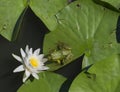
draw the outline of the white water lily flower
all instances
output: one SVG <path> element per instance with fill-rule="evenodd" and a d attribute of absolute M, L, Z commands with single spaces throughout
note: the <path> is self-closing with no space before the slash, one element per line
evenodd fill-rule
<path fill-rule="evenodd" d="M 31 47 L 29 50 L 28 44 L 25 49 L 25 50 L 24 52 L 22 48 L 20 49 L 21 55 L 23 57 L 16 56 L 18 55 L 12 54 L 12 55 L 15 59 L 22 63 L 23 64 L 19 66 L 12 72 L 18 72 L 25 71 L 24 77 L 23 78 L 23 82 L 24 82 L 28 79 L 31 74 L 34 78 L 39 79 L 39 76 L 36 74 L 42 72 L 44 70 L 50 69 L 48 67 L 43 64 L 47 61 L 47 58 L 44 58 L 44 54 L 40 54 L 40 49 L 38 49 L 33 52 Z"/>

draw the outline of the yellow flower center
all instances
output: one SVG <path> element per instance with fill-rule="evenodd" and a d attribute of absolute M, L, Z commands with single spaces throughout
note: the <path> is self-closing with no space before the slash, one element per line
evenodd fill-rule
<path fill-rule="evenodd" d="M 32 66 L 33 67 L 38 67 L 39 63 L 38 65 L 38 59 L 34 57 L 31 57 L 30 59 L 30 63 Z"/>

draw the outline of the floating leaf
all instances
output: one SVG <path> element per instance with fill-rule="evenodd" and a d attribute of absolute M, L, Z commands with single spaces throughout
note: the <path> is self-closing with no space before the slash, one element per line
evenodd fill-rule
<path fill-rule="evenodd" d="M 0 34 L 9 40 L 12 40 L 12 37 L 17 35 L 13 33 L 17 30 L 19 31 L 21 30 L 18 30 L 19 28 L 21 25 L 21 22 L 20 25 L 19 22 L 23 21 L 21 17 L 20 17 L 26 8 L 29 6 L 33 11 L 45 24 L 50 30 L 51 31 L 57 26 L 57 22 L 55 14 L 64 8 L 67 4 L 67 0 L 16 0 L 18 1 L 10 0 L 11 1 L 5 0 L 1 0 L 0 3 L 0 15 L 1 13 L 0 18 Z M 17 23 L 18 22 L 19 27 L 14 30 L 15 26 Z"/>
<path fill-rule="evenodd" d="M 1 13 L 0 18 L 0 34 L 6 38 L 10 40 L 12 39 L 12 38 L 14 27 L 15 26 L 17 21 L 19 18 L 19 17 L 25 8 L 24 3 L 23 5 L 23 0 L 16 0 L 18 1 L 12 0 L 0 0 L 0 15 Z"/>
<path fill-rule="evenodd" d="M 120 7 L 120 1 L 119 0 L 93 0 L 96 1 L 98 3 L 102 4 L 104 6 L 111 9 L 112 8 L 115 7 L 116 9 L 118 9 L 118 12 Z M 110 5 L 112 5 L 111 7 Z M 114 6 L 112 7 L 112 6 Z"/>
<path fill-rule="evenodd" d="M 111 55 L 111 56 L 105 59 L 100 62 L 95 63 L 92 67 L 90 67 L 89 71 L 88 69 L 89 74 L 92 74 L 89 77 L 83 72 L 78 75 L 73 82 L 70 88 L 69 92 L 119 92 L 120 90 L 120 86 L 119 88 L 120 82 L 120 64 L 119 60 L 120 62 L 120 57 L 116 55 Z M 93 73 L 96 76 L 94 77 L 93 78 Z"/>
<path fill-rule="evenodd" d="M 117 21 L 119 14 L 117 13 L 104 8 L 104 7 L 98 5 L 91 0 L 79 0 L 72 3 L 66 7 L 60 12 L 56 15 L 57 17 L 58 22 L 59 26 L 56 29 L 56 30 L 47 34 L 46 34 L 44 42 L 44 53 L 49 53 L 47 52 L 51 49 L 54 49 L 56 45 L 56 43 L 60 41 L 65 43 L 69 45 L 74 56 L 72 60 L 76 59 L 77 58 L 83 54 L 85 54 L 85 58 L 83 64 L 84 67 L 94 63 L 94 61 L 99 61 L 111 55 L 111 53 L 116 53 L 116 45 L 117 47 L 115 32 Z M 53 63 L 54 64 L 50 64 L 51 67 L 55 66 L 53 70 L 61 67 L 63 66 L 59 66 Z M 69 63 L 71 62 L 68 62 L 65 64 Z"/>
<path fill-rule="evenodd" d="M 67 0 L 31 0 L 30 5 L 31 8 L 38 17 L 42 19 L 42 20 L 45 24 L 50 30 L 51 31 L 55 29 L 57 25 L 57 21 L 55 15 L 55 14 L 65 7 L 67 4 Z"/>
<path fill-rule="evenodd" d="M 30 80 L 28 81 L 19 88 L 17 92 L 40 92 L 38 91 L 43 92 L 59 92 L 59 90 L 62 84 L 65 80 L 65 78 L 64 77 L 57 74 L 52 73 L 48 72 L 42 72 L 44 73 L 40 73 L 39 77 L 41 78 L 38 80 L 34 79 L 31 83 Z"/>

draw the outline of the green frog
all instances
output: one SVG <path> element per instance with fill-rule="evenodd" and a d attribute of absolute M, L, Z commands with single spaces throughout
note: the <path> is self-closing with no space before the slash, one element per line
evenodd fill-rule
<path fill-rule="evenodd" d="M 73 55 L 70 47 L 66 44 L 62 42 L 58 42 L 56 48 L 56 49 L 50 51 L 50 52 L 47 57 L 48 57 L 48 60 L 51 61 L 57 62 L 58 64 L 62 65 L 66 62 L 71 60 Z"/>

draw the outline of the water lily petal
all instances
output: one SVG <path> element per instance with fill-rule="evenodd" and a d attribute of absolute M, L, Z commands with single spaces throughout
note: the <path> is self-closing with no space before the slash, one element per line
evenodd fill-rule
<path fill-rule="evenodd" d="M 48 61 L 48 59 L 47 58 L 43 58 L 42 61 L 44 63 Z"/>
<path fill-rule="evenodd" d="M 26 46 L 25 51 L 28 55 L 29 50 L 29 46 L 27 44 Z"/>
<path fill-rule="evenodd" d="M 23 82 L 24 82 L 29 78 L 30 74 L 31 73 L 27 70 L 26 70 L 23 78 Z"/>
<path fill-rule="evenodd" d="M 42 66 L 38 68 L 39 71 L 46 70 L 48 70 L 50 68 L 46 66 Z"/>
<path fill-rule="evenodd" d="M 38 57 L 40 61 L 41 61 L 44 56 L 44 54 L 40 54 Z"/>
<path fill-rule="evenodd" d="M 26 55 L 22 48 L 21 47 L 20 51 L 23 58 L 26 56 Z"/>
<path fill-rule="evenodd" d="M 29 54 L 32 55 L 33 49 L 31 48 L 30 47 Z"/>
<path fill-rule="evenodd" d="M 39 79 L 39 77 L 36 73 L 32 73 L 32 76 L 37 79 Z"/>
<path fill-rule="evenodd" d="M 21 57 L 18 56 L 14 54 L 11 55 L 17 60 L 22 63 L 22 61 Z"/>
<path fill-rule="evenodd" d="M 34 52 L 35 55 L 39 55 L 40 51 L 40 49 L 36 49 Z"/>
<path fill-rule="evenodd" d="M 21 55 L 23 57 L 20 57 L 16 55 L 12 54 L 14 58 L 21 62 L 22 62 L 23 65 L 21 65 L 14 70 L 13 72 L 16 72 L 25 71 L 23 79 L 23 83 L 24 82 L 28 79 L 31 74 L 34 78 L 39 79 L 39 77 L 40 76 L 36 75 L 44 70 L 46 70 L 50 68 L 46 66 L 44 66 L 44 64 L 47 60 L 47 58 L 44 58 L 44 54 L 40 54 L 40 49 L 36 49 L 33 53 L 33 49 L 31 47 L 30 50 L 28 44 L 25 48 L 25 52 L 22 48 L 20 49 Z M 34 62 L 32 63 L 38 62 L 38 66 L 37 67 L 33 67 L 30 63 L 31 63 L 30 59 L 34 57 L 36 59 L 32 61 Z"/>
<path fill-rule="evenodd" d="M 30 76 L 30 72 L 26 69 L 25 71 L 25 75 L 28 76 Z"/>
<path fill-rule="evenodd" d="M 23 65 L 21 65 L 17 67 L 13 72 L 19 72 L 24 71 L 24 69 Z"/>
<path fill-rule="evenodd" d="M 48 70 L 50 68 L 46 66 L 41 67 L 44 69 L 42 70 Z"/>

